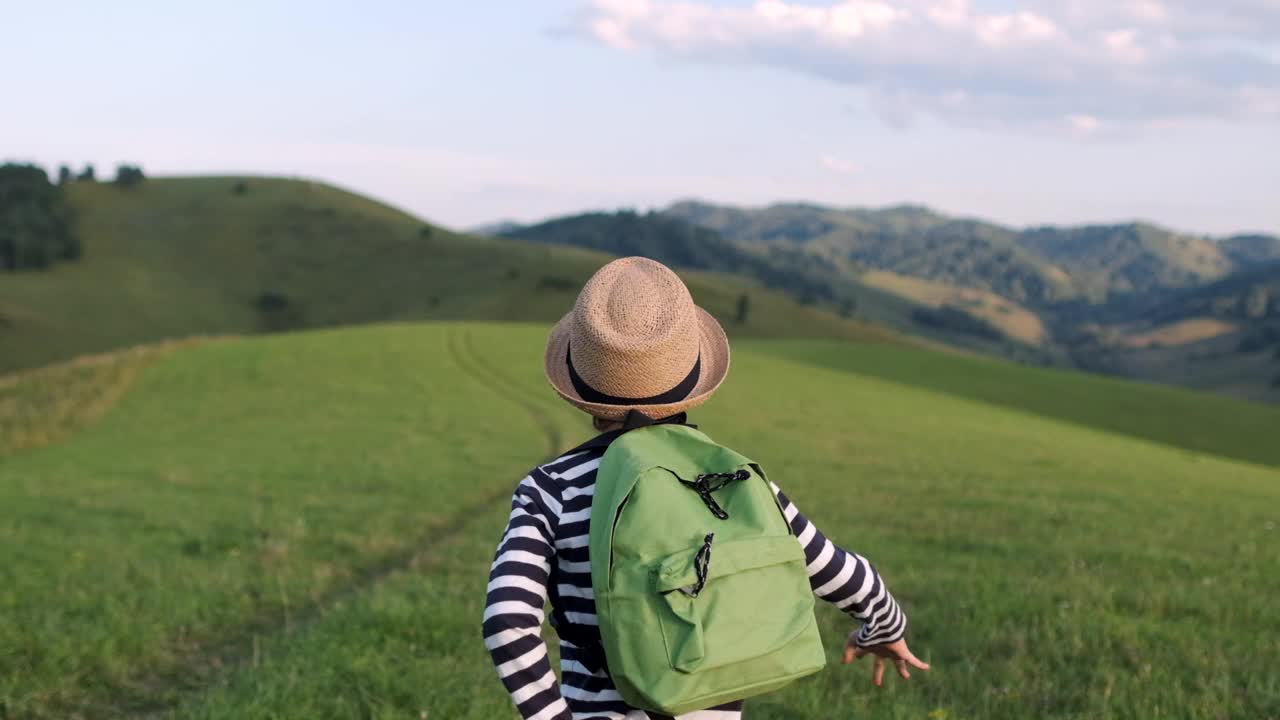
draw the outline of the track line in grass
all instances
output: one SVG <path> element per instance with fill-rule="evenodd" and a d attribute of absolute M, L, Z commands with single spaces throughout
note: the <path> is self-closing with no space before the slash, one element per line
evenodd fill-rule
<path fill-rule="evenodd" d="M 274 613 L 261 615 L 228 631 L 222 638 L 193 648 L 191 652 L 171 661 L 162 669 L 138 677 L 122 685 L 144 696 L 136 702 L 119 703 L 111 707 L 106 717 L 160 718 L 179 704 L 184 695 L 201 691 L 236 669 L 252 665 L 260 653 L 262 641 L 266 638 L 291 635 L 304 630 L 322 618 L 327 610 L 369 590 L 400 571 L 429 569 L 438 561 L 440 553 L 451 546 L 451 541 L 465 529 L 476 515 L 504 498 L 510 490 L 503 487 L 462 508 L 447 522 L 437 525 L 406 550 L 385 556 L 381 561 L 355 570 L 350 581 L 303 605 L 290 608 L 286 621 Z"/>
<path fill-rule="evenodd" d="M 320 620 L 327 610 L 377 586 L 399 571 L 422 571 L 432 568 L 472 522 L 487 519 L 486 511 L 510 495 L 512 484 L 502 482 L 473 502 L 459 509 L 450 519 L 436 525 L 399 552 L 388 554 L 375 562 L 354 569 L 351 580 L 300 606 L 291 607 L 286 620 L 275 613 L 257 615 L 209 640 L 198 643 L 159 666 L 145 669 L 115 687 L 128 697 L 105 700 L 94 705 L 106 717 L 162 718 L 177 708 L 187 696 L 205 690 L 217 680 L 254 663 L 264 639 L 296 634 Z M 563 445 L 563 433 L 546 408 L 531 399 L 523 389 L 485 362 L 466 331 L 451 327 L 446 334 L 447 351 L 461 372 L 484 387 L 511 401 L 522 410 L 545 437 L 548 458 L 558 453 Z"/>
<path fill-rule="evenodd" d="M 547 460 L 553 459 L 561 450 L 565 449 L 563 434 L 542 403 L 529 397 L 524 388 L 520 387 L 501 372 L 488 363 L 483 354 L 475 348 L 470 333 L 460 333 L 461 353 L 454 357 L 470 356 L 458 362 L 463 363 L 468 360 L 475 364 L 471 370 L 465 370 L 488 386 L 503 393 L 505 397 L 519 405 L 527 412 L 548 439 Z"/>

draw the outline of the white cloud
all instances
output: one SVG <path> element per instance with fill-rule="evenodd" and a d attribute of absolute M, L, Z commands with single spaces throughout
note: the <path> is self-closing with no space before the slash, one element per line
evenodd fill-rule
<path fill-rule="evenodd" d="M 1074 115 L 1068 115 L 1065 119 L 1070 129 L 1079 134 L 1085 135 L 1090 134 L 1098 130 L 1101 124 L 1097 117 L 1089 115 L 1076 114 Z"/>
<path fill-rule="evenodd" d="M 1031 12 L 1019 12 L 1011 14 L 998 14 L 968 18 L 969 23 L 980 43 L 989 47 L 998 48 L 1017 44 L 1051 40 L 1059 34 L 1058 28 L 1051 20 Z M 959 26 L 963 30 L 965 17 Z"/>
<path fill-rule="evenodd" d="M 874 111 L 894 125 L 906 125 L 919 115 L 934 116 L 959 125 L 986 127 L 1063 128 L 1077 134 L 1158 126 L 1194 118 L 1280 120 L 1280 0 L 1094 0 L 1025 0 L 1013 9 L 992 10 L 970 0 L 845 0 L 818 5 L 794 0 L 759 0 L 748 6 L 719 6 L 707 0 L 596 0 L 587 4 L 578 15 L 578 29 L 606 46 L 625 51 L 645 51 L 689 61 L 767 66 L 819 77 L 866 91 Z"/>
<path fill-rule="evenodd" d="M 1143 63 L 1148 57 L 1148 53 L 1139 41 L 1137 31 L 1126 28 L 1104 33 L 1103 40 L 1112 58 L 1121 63 Z"/>
<path fill-rule="evenodd" d="M 853 163 L 832 155 L 824 155 L 819 158 L 819 164 L 826 169 L 832 172 L 843 175 L 852 175 L 858 171 L 858 167 Z"/>
<path fill-rule="evenodd" d="M 1155 0 L 1137 0 L 1129 4 L 1129 9 L 1135 19 L 1141 20 L 1154 23 L 1159 23 L 1168 19 L 1168 12 L 1162 3 Z"/>

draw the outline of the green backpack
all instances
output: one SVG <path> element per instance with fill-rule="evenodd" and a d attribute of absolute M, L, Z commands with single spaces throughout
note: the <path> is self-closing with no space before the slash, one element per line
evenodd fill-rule
<path fill-rule="evenodd" d="M 826 662 L 813 610 L 814 603 L 803 554 L 760 467 L 738 453 L 715 444 L 705 434 L 685 425 L 652 425 L 625 432 L 609 445 L 597 473 L 589 540 L 594 596 L 607 665 L 622 698 L 635 707 L 675 715 L 767 693 L 821 669 Z"/>

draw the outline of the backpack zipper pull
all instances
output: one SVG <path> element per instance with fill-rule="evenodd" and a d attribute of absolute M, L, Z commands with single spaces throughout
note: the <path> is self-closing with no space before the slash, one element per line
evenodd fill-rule
<path fill-rule="evenodd" d="M 680 587 L 680 591 L 689 597 L 696 598 L 704 588 L 708 576 L 712 542 L 714 538 L 714 533 L 710 533 L 705 536 L 703 545 L 696 553 L 693 564 L 697 578 L 696 584 L 691 587 Z"/>
<path fill-rule="evenodd" d="M 747 480 L 750 476 L 750 472 L 745 469 L 730 473 L 706 473 L 698 475 L 692 483 L 676 476 L 680 482 L 696 492 L 713 515 L 722 520 L 728 519 L 729 515 L 716 501 L 713 496 L 714 492 L 723 488 L 732 482 Z"/>

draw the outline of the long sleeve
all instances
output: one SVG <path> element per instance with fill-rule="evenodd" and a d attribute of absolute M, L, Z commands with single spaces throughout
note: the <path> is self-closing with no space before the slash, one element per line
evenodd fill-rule
<path fill-rule="evenodd" d="M 816 595 L 863 623 L 855 638 L 856 643 L 863 647 L 893 642 L 904 636 L 907 622 L 906 617 L 874 568 L 865 558 L 836 546 L 806 518 L 775 484 L 770 483 L 794 535 L 804 550 L 811 588 Z"/>
<path fill-rule="evenodd" d="M 490 574 L 483 620 L 484 641 L 501 679 L 522 717 L 528 720 L 570 720 L 571 716 L 552 669 L 541 633 L 560 507 L 559 497 L 555 485 L 545 473 L 535 470 L 517 486 L 508 523 L 500 541 Z"/>

